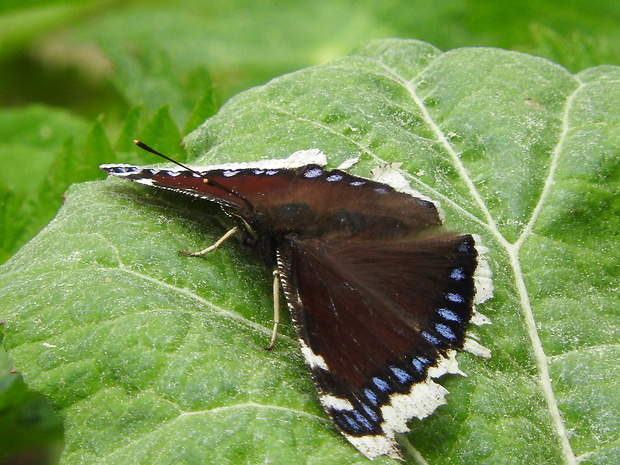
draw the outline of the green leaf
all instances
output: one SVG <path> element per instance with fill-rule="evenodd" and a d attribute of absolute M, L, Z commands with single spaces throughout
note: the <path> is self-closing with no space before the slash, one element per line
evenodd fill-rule
<path fill-rule="evenodd" d="M 64 141 L 71 137 L 77 137 L 81 141 L 89 126 L 88 122 L 66 111 L 44 107 L 39 105 L 33 105 L 18 109 L 3 109 L 0 113 L 0 159 L 3 165 L 3 169 L 0 173 L 0 179 L 12 189 L 22 194 L 27 194 L 40 187 L 54 161 L 53 156 L 55 151 L 61 148 Z M 27 160 L 28 176 L 22 176 L 24 164 L 17 162 L 23 159 Z"/>
<path fill-rule="evenodd" d="M 59 177 L 74 176 L 71 181 L 81 181 L 86 178 L 75 178 L 74 173 L 66 170 L 56 176 L 56 184 L 50 185 L 50 180 L 55 177 L 49 173 L 55 171 L 68 147 L 73 145 L 74 138 L 81 143 L 88 129 L 89 124 L 65 111 L 35 105 L 18 109 L 8 109 L 0 111 L 0 160 L 3 166 L 0 176 L 0 262 L 3 262 L 22 245 L 37 234 L 54 216 L 62 201 L 61 195 L 68 185 L 67 180 Z M 70 159 L 76 159 L 72 153 Z"/>
<path fill-rule="evenodd" d="M 54 5 L 50 1 L 32 2 L 25 3 L 41 3 L 41 5 L 27 5 L 25 9 L 22 1 L 14 4 L 9 0 L 0 7 L 0 12 L 4 14 L 0 17 L 0 29 L 4 32 L 0 38 L 0 57 L 13 51 L 14 48 L 21 46 L 33 37 L 40 35 L 43 31 L 52 30 L 58 27 L 73 23 L 78 19 L 111 2 L 108 1 L 65 1 L 52 2 L 58 4 Z"/>
<path fill-rule="evenodd" d="M 530 29 L 534 44 L 533 49 L 537 53 L 562 64 L 570 70 L 581 70 L 602 63 L 610 64 L 618 62 L 617 41 L 607 36 L 592 35 L 582 31 L 573 31 L 571 35 L 566 37 L 547 27 L 535 23 Z"/>
<path fill-rule="evenodd" d="M 218 98 L 211 84 L 196 103 L 185 126 L 187 133 L 215 114 L 219 108 Z"/>
<path fill-rule="evenodd" d="M 124 50 L 120 45 L 107 39 L 104 43 L 107 54 L 115 63 L 116 69 L 113 80 L 116 87 L 124 96 L 126 101 L 145 108 L 147 113 L 151 113 L 163 106 L 170 106 L 172 114 L 177 122 L 186 121 L 197 99 L 203 94 L 204 90 L 212 86 L 210 77 L 204 69 L 196 67 L 189 70 L 173 65 L 171 56 L 164 48 L 158 49 L 151 43 L 145 51 L 141 54 Z"/>
<path fill-rule="evenodd" d="M 19 453 L 28 450 L 30 457 L 40 456 L 41 460 L 45 457 L 51 459 L 60 456 L 62 436 L 62 426 L 56 414 L 42 396 L 27 389 L 22 379 L 17 373 L 11 372 L 11 367 L 6 352 L 0 347 L 0 413 L 0 428 L 2 432 L 0 436 L 1 464 L 18 463 Z"/>
<path fill-rule="evenodd" d="M 171 117 L 167 107 L 165 106 L 158 109 L 152 117 L 147 123 L 140 133 L 140 139 L 147 141 L 151 144 L 155 145 L 159 150 L 171 155 L 180 161 L 184 161 L 185 156 L 180 145 L 181 137 L 175 124 Z"/>
<path fill-rule="evenodd" d="M 115 149 L 119 152 L 133 152 L 135 146 L 133 142 L 139 129 L 139 124 L 141 109 L 140 107 L 132 107 L 127 114 L 120 131 Z"/>
<path fill-rule="evenodd" d="M 459 49 L 444 53 L 421 41 L 389 40 L 374 42 L 341 60 L 286 75 L 234 97 L 213 117 L 186 138 L 190 157 L 201 163 L 282 157 L 296 150 L 318 147 L 329 155 L 331 167 L 354 155 L 362 158 L 353 171 L 365 175 L 379 163 L 400 161 L 413 187 L 443 203 L 447 227 L 481 235 L 488 248 L 496 284 L 496 297 L 480 308 L 495 324 L 477 329 L 480 341 L 494 352 L 489 361 L 462 353 L 458 359 L 468 377 L 446 377 L 440 382 L 450 390 L 448 404 L 423 421 L 411 420 L 412 432 L 403 439 L 409 462 L 454 464 L 613 463 L 618 454 L 619 392 L 614 382 L 620 375 L 617 306 L 620 156 L 620 68 L 596 67 L 575 75 L 544 59 L 496 49 Z M 270 272 L 233 242 L 203 259 L 180 256 L 178 249 L 199 249 L 219 238 L 230 221 L 216 207 L 119 180 L 73 185 L 59 214 L 51 224 L 1 268 L 0 281 L 3 298 L 0 319 L 5 322 L 5 347 L 30 387 L 48 396 L 65 418 L 67 444 L 62 463 L 362 463 L 367 461 L 335 432 L 322 411 L 288 323 L 273 352 L 264 352 L 271 326 Z"/>

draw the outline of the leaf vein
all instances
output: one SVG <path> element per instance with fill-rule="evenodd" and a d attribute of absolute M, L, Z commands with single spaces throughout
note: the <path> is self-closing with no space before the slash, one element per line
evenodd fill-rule
<path fill-rule="evenodd" d="M 507 249 L 515 278 L 515 282 L 521 305 L 524 322 L 531 344 L 539 375 L 538 383 L 541 388 L 565 461 L 569 464 L 576 464 L 577 460 L 570 444 L 567 431 L 559 409 L 558 403 L 553 390 L 551 376 L 549 372 L 549 360 L 545 352 L 537 327 L 519 258 L 519 251 L 524 242 L 532 233 L 536 222 L 550 194 L 561 153 L 570 130 L 569 123 L 569 117 L 575 97 L 583 87 L 582 83 L 567 99 L 562 119 L 562 131 L 553 152 L 548 174 L 536 206 L 528 223 L 515 243 L 508 245 Z"/>
<path fill-rule="evenodd" d="M 174 292 L 185 296 L 212 310 L 215 314 L 220 315 L 240 323 L 252 329 L 264 334 L 271 335 L 273 329 L 267 328 L 244 317 L 236 312 L 232 312 L 215 305 L 211 302 L 201 297 L 187 289 L 170 284 L 155 278 L 133 270 L 123 263 L 118 248 L 103 235 L 95 233 L 113 249 L 118 265 L 118 269 L 124 272 L 157 285 L 165 288 Z M 287 341 L 292 342 L 291 338 L 285 335 L 279 334 L 279 338 Z"/>
<path fill-rule="evenodd" d="M 210 415 L 232 410 L 245 409 L 260 409 L 278 411 L 288 413 L 297 416 L 304 416 L 328 424 L 331 422 L 326 418 L 299 410 L 279 406 L 265 405 L 249 402 L 251 403 L 237 404 L 200 411 L 192 412 L 185 412 L 181 411 L 179 415 L 161 424 L 148 433 L 133 441 L 117 449 L 106 456 L 106 459 L 110 459 L 121 454 L 125 450 L 129 449 L 147 441 L 161 432 L 174 426 L 177 422 L 193 416 Z"/>
<path fill-rule="evenodd" d="M 407 92 L 414 103 L 420 111 L 423 119 L 436 137 L 437 141 L 444 149 L 450 158 L 460 178 L 462 179 L 475 202 L 483 213 L 486 222 L 480 221 L 480 224 L 486 226 L 498 240 L 505 242 L 504 238 L 498 229 L 494 220 L 486 204 L 475 185 L 468 171 L 462 162 L 457 152 L 449 141 L 443 130 L 435 121 L 421 98 L 416 91 L 413 81 L 406 81 L 400 78 L 397 72 L 381 62 L 381 66 L 392 75 L 394 80 L 400 84 Z M 448 199 L 454 206 L 458 205 Z M 460 210 L 465 210 L 462 206 Z"/>

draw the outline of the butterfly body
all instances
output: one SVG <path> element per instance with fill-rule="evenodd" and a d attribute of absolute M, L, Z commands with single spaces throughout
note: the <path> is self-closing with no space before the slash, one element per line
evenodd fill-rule
<path fill-rule="evenodd" d="M 402 458 L 394 434 L 409 431 L 405 423 L 413 416 L 423 418 L 444 402 L 445 389 L 430 380 L 447 372 L 458 373 L 453 355 L 465 346 L 467 326 L 476 315 L 473 304 L 490 296 L 490 283 L 476 296 L 476 272 L 484 269 L 474 236 L 441 231 L 442 222 L 436 205 L 423 197 L 404 192 L 385 183 L 351 175 L 344 171 L 324 169 L 324 155 L 315 149 L 295 153 L 285 160 L 184 169 L 154 169 L 125 165 L 101 165 L 110 174 L 144 184 L 183 193 L 218 203 L 235 219 L 244 243 L 256 250 L 268 266 L 277 270 L 304 354 L 318 390 L 321 403 L 345 437 L 369 458 L 384 454 L 397 458 Z"/>

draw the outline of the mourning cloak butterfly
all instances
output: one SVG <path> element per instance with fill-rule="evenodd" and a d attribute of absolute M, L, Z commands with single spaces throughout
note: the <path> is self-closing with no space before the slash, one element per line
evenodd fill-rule
<path fill-rule="evenodd" d="M 489 351 L 466 336 L 467 324 L 488 322 L 473 306 L 492 296 L 490 272 L 474 236 L 442 231 L 439 210 L 433 202 L 410 189 L 396 169 L 384 168 L 375 180 L 354 176 L 340 169 L 325 170 L 326 158 L 318 149 L 295 152 L 288 159 L 198 167 L 151 168 L 120 164 L 100 166 L 106 173 L 135 182 L 182 193 L 221 204 L 237 224 L 216 244 L 194 255 L 202 255 L 216 248 L 238 231 L 243 242 L 256 250 L 280 282 L 292 316 L 304 356 L 317 387 L 321 403 L 341 433 L 365 456 L 372 458 L 382 455 L 403 459 L 394 435 L 409 431 L 406 422 L 413 417 L 424 418 L 445 402 L 446 389 L 431 380 L 447 373 L 460 373 L 455 358 L 456 351 L 465 349 L 482 356 L 489 356 Z M 136 141 L 147 150 L 162 155 Z"/>

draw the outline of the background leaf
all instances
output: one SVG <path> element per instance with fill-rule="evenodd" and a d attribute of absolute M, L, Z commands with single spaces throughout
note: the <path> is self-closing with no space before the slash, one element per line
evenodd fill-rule
<path fill-rule="evenodd" d="M 61 204 L 61 195 L 69 184 L 67 179 L 60 181 L 55 179 L 53 188 L 54 192 L 50 192 L 50 178 L 54 177 L 51 173 L 54 167 L 65 166 L 62 176 L 75 179 L 75 170 L 61 162 L 74 143 L 82 143 L 84 139 L 79 137 L 79 133 L 86 135 L 90 124 L 82 119 L 65 111 L 55 110 L 39 106 L 32 106 L 25 109 L 6 110 L 0 113 L 0 159 L 5 167 L 0 174 L 0 195 L 3 199 L 0 203 L 0 262 L 5 260 L 52 219 Z M 22 165 L 13 162 L 17 159 L 26 160 L 28 164 L 27 174 Z"/>
<path fill-rule="evenodd" d="M 311 3 L 283 1 L 249 2 L 242 0 L 179 0 L 167 3 L 156 0 L 5 0 L 0 3 L 0 156 L 4 166 L 0 176 L 0 263 L 5 261 L 54 217 L 68 183 L 104 178 L 72 159 L 77 158 L 95 168 L 100 151 L 106 144 L 118 150 L 108 162 L 144 163 L 148 156 L 133 148 L 132 139 L 151 133 L 153 146 L 159 140 L 176 155 L 183 155 L 174 139 L 188 132 L 217 111 L 218 105 L 241 90 L 267 82 L 270 78 L 307 66 L 323 64 L 346 53 L 363 42 L 373 38 L 408 37 L 425 40 L 444 50 L 474 45 L 503 47 L 544 56 L 575 72 L 601 64 L 619 64 L 620 11 L 616 0 L 578 0 L 566 1 L 506 0 L 500 3 L 488 0 L 442 1 L 319 0 Z M 0 448 L 0 461 L 28 460 L 31 465 L 53 463 L 61 428 L 47 438 L 38 431 L 54 423 L 28 408 L 32 392 L 26 394 L 26 383 L 10 381 L 20 375 L 7 371 L 4 375 L 12 387 L 0 414 L 5 418 L 29 418 L 27 423 L 0 428 L 0 436 L 8 437 L 8 443 L 27 449 L 6 458 L 7 448 Z M 178 130 L 145 131 L 148 123 L 162 116 L 171 118 Z M 109 140 L 87 138 L 98 124 Z M 28 424 L 32 434 L 23 434 L 24 442 L 14 434 Z M 48 444 L 50 453 L 33 449 Z M 44 118 L 32 117 L 31 112 L 40 112 Z M 0 360 L 12 366 L 0 351 Z M 62 172 L 61 168 L 77 168 L 71 172 Z"/>
<path fill-rule="evenodd" d="M 442 202 L 449 227 L 481 235 L 488 246 L 497 289 L 495 298 L 481 308 L 495 323 L 476 331 L 494 354 L 488 362 L 463 353 L 459 359 L 469 378 L 448 377 L 441 382 L 451 391 L 447 405 L 424 421 L 412 421 L 407 447 L 411 462 L 470 464 L 523 463 L 611 463 L 618 454 L 618 353 L 618 315 L 617 304 L 619 205 L 618 120 L 620 70 L 612 66 L 593 68 L 573 76 L 562 67 L 537 57 L 494 49 L 459 49 L 444 53 L 422 41 L 377 41 L 342 59 L 285 76 L 234 97 L 211 119 L 185 139 L 192 159 L 202 163 L 281 157 L 302 148 L 319 147 L 329 155 L 332 167 L 355 154 L 363 157 L 354 172 L 365 175 L 381 161 L 402 161 L 413 187 Z M 366 461 L 333 430 L 320 408 L 288 323 L 274 352 L 263 351 L 271 327 L 270 272 L 234 243 L 202 260 L 177 255 L 177 249 L 200 249 L 226 231 L 227 218 L 215 207 L 119 180 L 73 185 L 56 220 L 3 266 L 0 281 L 5 301 L 0 316 L 5 323 L 5 344 L 28 385 L 48 396 L 65 420 L 67 446 L 63 463 L 205 463 L 356 463 Z"/>

